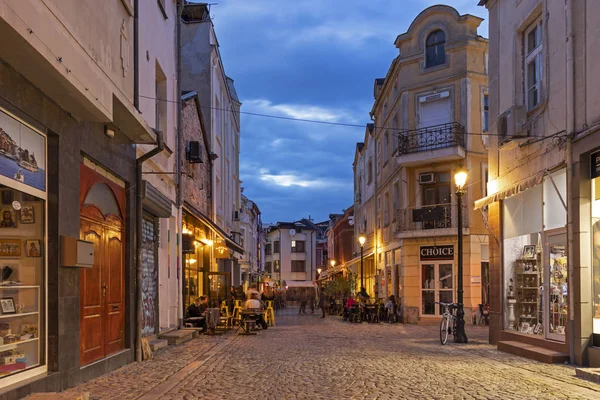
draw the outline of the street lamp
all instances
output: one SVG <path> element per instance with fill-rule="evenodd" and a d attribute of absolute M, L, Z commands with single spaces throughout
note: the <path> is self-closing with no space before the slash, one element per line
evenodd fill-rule
<path fill-rule="evenodd" d="M 330 262 L 331 267 L 334 268 L 334 267 L 336 263 L 337 262 L 333 259 L 331 259 Z"/>
<path fill-rule="evenodd" d="M 458 222 L 458 301 L 456 331 L 454 337 L 456 343 L 467 343 L 468 339 L 465 332 L 464 308 L 463 301 L 463 232 L 462 209 L 462 197 L 465 192 L 465 185 L 467 178 L 467 172 L 461 168 L 454 175 L 455 180 L 457 201 L 458 210 L 457 214 Z"/>
<path fill-rule="evenodd" d="M 366 237 L 365 236 L 361 234 L 358 239 L 359 245 L 360 243 L 361 253 L 360 263 L 361 277 L 361 286 L 360 290 L 362 293 L 362 291 L 364 287 L 364 274 L 363 257 L 363 253 L 364 245 L 366 241 Z"/>

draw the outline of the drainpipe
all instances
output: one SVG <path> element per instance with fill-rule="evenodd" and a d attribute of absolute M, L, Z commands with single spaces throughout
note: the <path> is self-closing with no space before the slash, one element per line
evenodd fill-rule
<path fill-rule="evenodd" d="M 177 214 L 176 244 L 177 254 L 176 258 L 177 262 L 177 274 L 178 286 L 180 293 L 179 322 L 178 326 L 183 327 L 183 317 L 185 300 L 183 294 L 183 286 L 178 283 L 183 282 L 182 275 L 182 254 L 179 250 L 182 243 L 182 228 L 183 224 L 182 217 L 183 192 L 182 181 L 182 166 L 183 162 L 182 155 L 182 151 L 184 144 L 181 129 L 182 110 L 181 91 L 181 20 L 183 9 L 183 0 L 177 0 L 177 6 L 176 37 L 176 58 L 177 65 L 176 80 L 177 118 L 176 122 L 177 126 L 177 156 L 176 154 L 177 165 L 176 169 L 177 175 L 177 191 L 176 200 Z"/>
<path fill-rule="evenodd" d="M 136 361 L 142 361 L 141 341 L 142 319 L 142 246 L 143 239 L 142 234 L 143 208 L 142 204 L 143 200 L 143 190 L 142 167 L 144 162 L 158 154 L 164 150 L 163 133 L 158 130 L 154 130 L 157 138 L 156 147 L 147 153 L 136 159 L 136 342 L 135 357 Z"/>
<path fill-rule="evenodd" d="M 378 163 L 377 154 L 379 145 L 377 140 L 375 140 L 374 159 L 375 160 L 374 165 L 375 170 L 374 175 L 375 210 L 375 214 L 374 247 L 374 271 L 373 280 L 376 286 L 379 290 L 377 283 L 378 259 L 378 225 L 379 219 L 378 184 L 378 178 L 377 169 Z M 376 123 L 376 119 L 374 115 L 370 115 L 371 119 L 374 125 L 373 130 L 374 134 L 374 138 L 376 138 L 377 132 Z M 374 297 L 376 295 L 374 292 Z"/>
<path fill-rule="evenodd" d="M 139 0 L 134 0 L 133 34 L 133 68 L 134 89 L 133 97 L 134 107 L 139 113 L 139 23 L 138 16 L 139 6 L 138 4 Z"/>
<path fill-rule="evenodd" d="M 565 5 L 566 42 L 566 127 L 568 136 L 566 145 L 567 183 L 567 193 L 572 193 L 572 187 L 573 183 L 572 174 L 572 146 L 571 139 L 574 132 L 575 121 L 574 108 L 574 96 L 575 92 L 574 83 L 573 13 L 573 0 L 566 0 Z M 570 363 L 575 364 L 575 328 L 574 314 L 575 309 L 573 280 L 569 285 L 569 331 Z M 569 259 L 573 260 L 574 254 L 573 214 L 572 195 L 567 201 L 567 237 L 568 245 L 567 250 Z M 573 277 L 574 267 L 572 261 L 568 263 L 569 272 L 569 276 Z"/>

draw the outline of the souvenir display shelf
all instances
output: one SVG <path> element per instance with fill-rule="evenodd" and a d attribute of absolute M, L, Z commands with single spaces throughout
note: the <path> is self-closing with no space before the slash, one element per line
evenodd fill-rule
<path fill-rule="evenodd" d="M 41 348 L 39 336 L 39 328 L 41 321 L 40 309 L 41 291 L 39 285 L 26 285 L 8 284 L 0 281 L 0 377 L 14 374 L 40 365 L 40 354 Z"/>
<path fill-rule="evenodd" d="M 517 318 L 517 326 L 516 328 L 519 332 L 539 335 L 543 335 L 543 313 L 541 297 L 542 293 L 541 289 L 542 285 L 542 271 L 540 267 L 540 260 L 537 258 L 533 259 L 519 259 L 515 261 L 515 291 L 516 297 L 515 311 Z"/>

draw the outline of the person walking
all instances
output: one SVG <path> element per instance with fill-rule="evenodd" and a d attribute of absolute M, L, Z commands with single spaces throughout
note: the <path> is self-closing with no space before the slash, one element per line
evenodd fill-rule
<path fill-rule="evenodd" d="M 315 309 L 315 290 L 311 288 L 310 291 L 309 299 L 311 311 L 311 314 L 313 314 Z"/>
<path fill-rule="evenodd" d="M 300 302 L 300 307 L 299 314 L 303 313 L 306 314 L 306 307 L 308 299 L 308 296 L 304 288 L 302 289 L 301 289 L 299 298 Z"/>
<path fill-rule="evenodd" d="M 323 289 L 320 289 L 319 298 L 319 307 L 320 307 L 322 311 L 322 315 L 321 318 L 325 318 L 325 311 L 326 299 L 326 295 Z"/>

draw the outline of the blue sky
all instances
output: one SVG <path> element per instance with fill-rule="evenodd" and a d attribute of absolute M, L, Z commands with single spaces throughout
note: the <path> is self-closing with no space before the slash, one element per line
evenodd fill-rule
<path fill-rule="evenodd" d="M 364 125 L 369 122 L 369 112 L 373 102 L 373 82 L 375 78 L 384 77 L 397 51 L 393 44 L 396 36 L 406 31 L 414 18 L 424 9 L 439 2 L 428 0 L 222 0 L 211 9 L 226 73 L 234 79 L 243 111 L 297 118 Z M 353 203 L 353 178 L 352 165 L 356 142 L 363 140 L 364 128 L 343 127 L 264 118 L 242 114 L 240 170 L 245 195 L 256 202 L 261 210 L 263 222 L 289 221 L 311 216 L 317 221 L 326 220 L 330 213 L 339 213 Z M 463 14 L 467 13 L 487 18 L 487 10 L 477 6 L 477 0 L 454 0 L 446 2 Z M 488 28 L 485 20 L 479 29 L 479 34 L 488 37 Z"/>

